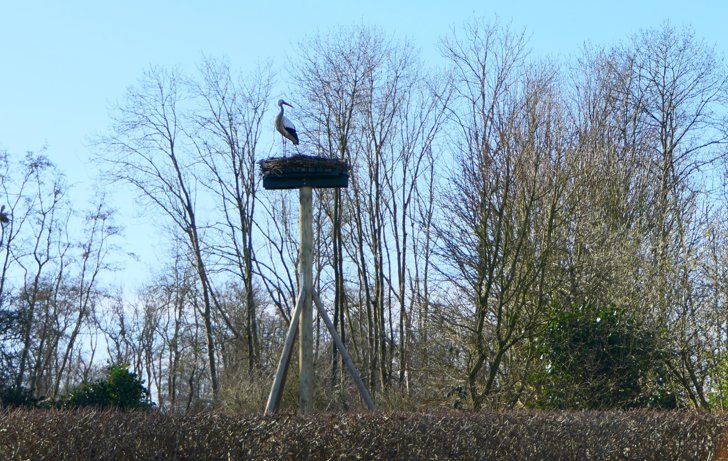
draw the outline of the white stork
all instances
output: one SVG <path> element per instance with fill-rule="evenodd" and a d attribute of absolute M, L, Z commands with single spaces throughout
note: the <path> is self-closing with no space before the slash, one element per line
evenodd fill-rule
<path fill-rule="evenodd" d="M 284 116 L 284 105 L 291 107 L 291 105 L 282 99 L 278 100 L 280 111 L 275 119 L 275 129 L 283 136 L 284 154 L 285 154 L 286 139 L 290 140 L 294 145 L 298 145 L 299 141 L 295 127 L 291 121 Z"/>

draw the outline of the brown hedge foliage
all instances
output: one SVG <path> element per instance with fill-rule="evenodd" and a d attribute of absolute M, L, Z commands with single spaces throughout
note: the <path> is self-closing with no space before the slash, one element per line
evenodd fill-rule
<path fill-rule="evenodd" d="M 0 410 L 0 459 L 16 460 L 97 459 L 106 460 L 147 459 L 151 460 L 246 459 L 275 460 L 389 459 L 446 460 L 528 459 L 549 460 L 695 460 L 728 459 L 716 455 L 722 436 L 728 427 L 726 414 L 687 412 L 543 412 L 527 411 L 435 414 L 396 413 L 363 413 L 261 416 L 257 415 L 207 414 L 171 416 L 155 412 L 29 410 Z"/>

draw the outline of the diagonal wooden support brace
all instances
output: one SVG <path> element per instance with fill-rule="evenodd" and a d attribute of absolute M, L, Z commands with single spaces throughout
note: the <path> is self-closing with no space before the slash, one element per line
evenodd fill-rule
<path fill-rule="evenodd" d="M 356 384 L 362 397 L 366 404 L 369 410 L 374 410 L 375 407 L 370 395 L 361 378 L 350 356 L 341 339 L 327 313 L 323 307 L 318 295 L 315 291 L 313 294 L 313 299 L 320 315 L 326 324 L 337 348 L 342 357 L 349 372 Z"/>
<path fill-rule="evenodd" d="M 298 298 L 294 312 L 292 316 L 283 350 L 280 357 L 275 377 L 264 413 L 270 415 L 276 412 L 279 408 L 294 342 L 297 336 L 300 313 L 303 305 L 303 292 Z M 374 403 L 338 333 L 323 306 L 318 294 L 314 292 L 313 299 L 320 315 L 323 319 L 345 364 L 369 410 L 375 410 Z"/>
<path fill-rule="evenodd" d="M 297 335 L 300 313 L 303 307 L 304 293 L 300 292 L 290 323 L 283 349 L 278 365 L 275 377 L 268 400 L 266 405 L 265 414 L 269 415 L 275 413 L 279 407 L 290 361 L 291 352 Z"/>

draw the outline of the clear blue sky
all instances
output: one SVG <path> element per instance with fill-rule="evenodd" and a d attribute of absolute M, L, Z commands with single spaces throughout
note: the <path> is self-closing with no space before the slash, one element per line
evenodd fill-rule
<path fill-rule="evenodd" d="M 283 76 L 290 46 L 311 34 L 341 25 L 363 24 L 375 26 L 413 42 L 422 52 L 426 61 L 436 62 L 438 39 L 473 16 L 497 17 L 517 28 L 526 28 L 535 54 L 565 55 L 577 50 L 586 40 L 598 44 L 613 44 L 644 28 L 654 27 L 669 19 L 674 25 L 691 25 L 699 37 L 716 46 L 720 54 L 728 52 L 728 1 L 619 0 L 603 1 L 514 0 L 438 1 L 337 1 L 153 0 L 0 0 L 0 148 L 15 156 L 47 146 L 49 155 L 66 173 L 72 183 L 84 184 L 91 181 L 96 168 L 88 164 L 90 137 L 107 130 L 109 109 L 150 65 L 178 66 L 183 69 L 195 69 L 203 55 L 226 58 L 234 69 L 253 71 L 258 63 L 272 60 Z M 271 118 L 275 104 L 271 101 Z"/>

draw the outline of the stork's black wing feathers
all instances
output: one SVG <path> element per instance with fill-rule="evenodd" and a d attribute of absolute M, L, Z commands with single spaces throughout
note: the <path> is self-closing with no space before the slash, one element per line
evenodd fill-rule
<path fill-rule="evenodd" d="M 292 141 L 294 145 L 298 145 L 299 143 L 299 139 L 297 135 L 297 133 L 295 129 L 290 127 L 285 127 L 286 131 L 291 135 L 294 140 Z"/>

